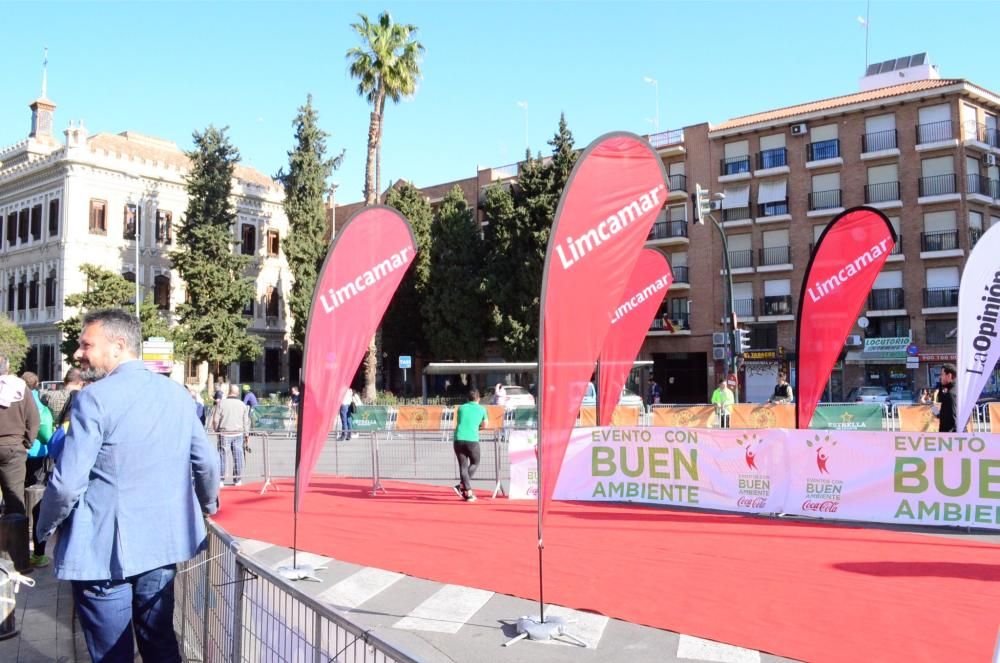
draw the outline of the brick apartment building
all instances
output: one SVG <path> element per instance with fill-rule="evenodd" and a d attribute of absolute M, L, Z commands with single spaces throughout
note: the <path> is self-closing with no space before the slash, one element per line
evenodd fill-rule
<path fill-rule="evenodd" d="M 1000 219 L 1000 137 L 997 124 L 1000 96 L 963 79 L 941 79 L 923 54 L 872 65 L 860 82 L 860 92 L 734 118 L 716 125 L 704 123 L 648 136 L 668 170 L 670 195 L 646 242 L 666 253 L 676 277 L 638 357 L 654 360 L 653 374 L 664 389 L 665 402 L 706 402 L 715 379 L 722 374 L 721 348 L 713 343 L 713 334 L 723 330 L 725 291 L 721 238 L 711 224 L 692 226 L 690 194 L 697 184 L 726 195 L 714 213 L 727 234 L 737 323 L 750 329 L 752 351 L 744 354 L 740 369 L 741 398 L 752 401 L 766 400 L 782 367 L 795 375 L 796 313 L 803 274 L 814 243 L 827 224 L 844 209 L 866 204 L 884 211 L 901 239 L 878 279 L 831 377 L 828 398 L 843 401 L 853 387 L 867 384 L 916 390 L 935 382 L 940 363 L 954 360 L 959 278 L 965 259 L 982 232 Z M 517 165 L 480 170 L 476 177 L 423 189 L 433 204 L 457 183 L 476 207 L 489 184 L 515 177 Z M 328 215 L 340 223 L 361 204 L 336 207 L 331 203 Z M 916 345 L 919 361 L 907 364 L 906 347 Z"/>

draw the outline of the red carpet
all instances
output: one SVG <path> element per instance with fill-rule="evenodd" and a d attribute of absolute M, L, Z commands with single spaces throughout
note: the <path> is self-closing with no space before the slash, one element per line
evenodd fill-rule
<path fill-rule="evenodd" d="M 858 528 L 638 507 L 556 502 L 546 521 L 545 601 L 807 661 L 990 661 L 1000 621 L 1000 547 L 980 542 Z M 366 481 L 318 477 L 304 502 L 299 525 L 300 549 L 355 563 L 447 583 L 471 586 L 538 600 L 535 504 L 484 497 L 475 503 L 460 502 L 450 488 L 388 482 L 389 494 L 370 498 Z M 233 534 L 290 546 L 292 539 L 292 484 L 283 480 L 279 489 L 260 497 L 253 486 L 226 489 L 218 523 Z"/>

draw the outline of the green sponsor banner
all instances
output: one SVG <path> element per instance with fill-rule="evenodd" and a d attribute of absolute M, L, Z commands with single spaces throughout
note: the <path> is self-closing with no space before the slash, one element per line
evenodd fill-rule
<path fill-rule="evenodd" d="M 834 405 L 817 407 L 810 425 L 811 429 L 818 429 L 852 431 L 883 431 L 883 412 L 881 404 L 857 404 L 855 405 Z"/>
<path fill-rule="evenodd" d="M 534 407 L 518 407 L 513 410 L 514 414 L 514 428 L 537 428 L 537 409 Z"/>
<path fill-rule="evenodd" d="M 388 408 L 384 406 L 357 406 L 353 415 L 351 416 L 353 430 L 366 431 L 386 430 L 388 419 Z"/>
<path fill-rule="evenodd" d="M 259 405 L 251 410 L 252 429 L 257 430 L 262 430 L 281 431 L 294 430 L 293 417 L 291 407 L 283 405 Z"/>

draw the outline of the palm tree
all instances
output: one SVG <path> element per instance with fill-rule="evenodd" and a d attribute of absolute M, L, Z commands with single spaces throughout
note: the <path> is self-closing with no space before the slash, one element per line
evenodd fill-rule
<path fill-rule="evenodd" d="M 349 49 L 346 54 L 351 77 L 358 80 L 357 94 L 366 98 L 372 108 L 369 127 L 364 194 L 366 205 L 377 204 L 380 187 L 380 156 L 385 103 L 387 98 L 396 103 L 414 94 L 420 74 L 420 55 L 425 49 L 415 38 L 417 26 L 394 23 L 388 11 L 379 14 L 377 22 L 372 23 L 364 13 L 359 14 L 359 22 L 350 25 L 361 39 L 362 45 Z M 365 362 L 365 401 L 374 401 L 377 352 L 373 337 Z"/>

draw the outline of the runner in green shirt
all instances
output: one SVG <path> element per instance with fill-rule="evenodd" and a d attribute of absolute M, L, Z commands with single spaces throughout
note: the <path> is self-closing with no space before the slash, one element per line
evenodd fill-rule
<path fill-rule="evenodd" d="M 480 395 L 478 390 L 472 389 L 469 394 L 469 401 L 458 408 L 456 414 L 456 423 L 454 445 L 454 450 L 458 460 L 461 480 L 454 488 L 455 492 L 463 499 L 467 501 L 475 501 L 476 497 L 472 491 L 471 481 L 480 461 L 479 430 L 486 427 L 488 418 L 487 411 L 479 404 Z"/>
<path fill-rule="evenodd" d="M 730 417 L 735 398 L 733 391 L 729 389 L 727 380 L 724 378 L 718 382 L 718 387 L 714 392 L 712 396 L 711 401 L 715 408 L 719 423 L 720 428 L 730 428 Z"/>

